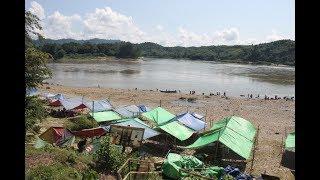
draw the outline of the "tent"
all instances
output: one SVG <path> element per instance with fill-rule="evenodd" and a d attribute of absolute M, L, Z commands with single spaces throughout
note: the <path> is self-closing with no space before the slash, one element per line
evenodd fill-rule
<path fill-rule="evenodd" d="M 193 116 L 199 119 L 203 120 L 204 118 L 204 116 L 196 113 L 194 112 L 190 114 L 194 115 Z"/>
<path fill-rule="evenodd" d="M 128 118 L 132 118 L 138 116 L 141 112 L 142 114 L 142 112 L 138 106 L 134 105 L 128 105 L 130 106 L 125 106 L 115 109 L 114 111 L 118 113 L 123 117 Z"/>
<path fill-rule="evenodd" d="M 89 113 L 99 124 L 99 122 L 112 121 L 122 119 L 122 117 L 118 113 L 111 110 L 110 111 L 106 111 L 93 113 Z"/>
<path fill-rule="evenodd" d="M 70 98 L 66 99 L 61 99 L 60 101 L 62 106 L 67 110 L 76 110 L 86 108 L 86 105 L 84 103 L 86 102 L 84 102 L 79 98 Z"/>
<path fill-rule="evenodd" d="M 147 112 L 152 110 L 148 107 L 144 105 L 138 105 L 139 109 L 140 107 L 141 112 Z"/>
<path fill-rule="evenodd" d="M 179 122 L 175 121 L 174 121 L 167 123 L 156 128 L 159 128 L 166 132 L 175 137 L 181 141 L 183 141 L 187 139 L 193 135 L 196 132 L 189 128 L 188 128 Z"/>
<path fill-rule="evenodd" d="M 34 96 L 38 94 L 38 90 L 35 88 L 27 88 L 26 91 L 26 95 L 29 96 Z"/>
<path fill-rule="evenodd" d="M 160 107 L 158 107 L 148 112 L 142 113 L 141 116 L 146 119 L 155 123 L 158 125 L 160 125 L 168 122 L 176 116 L 172 114 L 164 109 Z"/>
<path fill-rule="evenodd" d="M 292 170 L 295 170 L 295 132 L 291 132 L 293 133 L 289 133 L 286 139 L 284 146 L 285 147 L 284 152 L 282 156 L 281 163 L 281 165 L 288 168 Z"/>
<path fill-rule="evenodd" d="M 107 111 L 112 109 L 112 106 L 110 102 L 106 100 L 97 100 L 93 101 L 87 101 L 84 103 L 88 109 L 89 108 L 91 111 L 96 112 Z"/>
<path fill-rule="evenodd" d="M 139 119 L 137 118 L 130 118 L 128 119 L 120 120 L 114 123 L 114 125 L 123 126 L 128 126 L 133 127 L 146 129 L 144 131 L 143 138 L 144 140 L 155 136 L 159 135 L 160 133 L 156 131 L 146 124 Z M 110 124 L 108 127 L 104 126 L 104 129 L 108 131 L 109 131 L 110 127 Z"/>
<path fill-rule="evenodd" d="M 93 138 L 93 137 L 105 135 L 106 131 L 103 128 L 99 127 L 97 128 L 85 129 L 78 131 L 73 131 L 72 133 L 77 137 L 84 138 L 82 139 L 87 138 Z"/>
<path fill-rule="evenodd" d="M 58 106 L 62 106 L 62 105 L 61 101 L 66 98 L 61 94 L 57 94 L 52 96 L 52 94 L 46 94 L 47 98 L 45 98 L 49 101 L 49 105 L 51 106 L 58 107 Z"/>
<path fill-rule="evenodd" d="M 188 112 L 186 113 L 181 114 L 176 117 L 176 120 L 183 124 L 189 128 L 193 129 L 195 131 L 199 131 L 203 129 L 205 129 L 206 125 L 206 123 Z"/>
<path fill-rule="evenodd" d="M 47 142 L 52 144 L 54 143 L 58 145 L 62 145 L 64 143 L 68 140 L 73 138 L 74 137 L 72 133 L 68 130 L 62 127 L 51 127 L 49 128 L 39 136 L 39 138 Z"/>
<path fill-rule="evenodd" d="M 162 166 L 162 171 L 164 175 L 170 178 L 175 179 L 180 179 L 183 177 L 187 176 L 187 174 L 183 172 L 182 172 L 179 170 L 183 168 L 186 169 L 201 168 L 204 166 L 203 162 L 196 158 L 197 157 L 189 156 L 182 156 L 178 154 L 174 153 L 169 153 Z"/>
<path fill-rule="evenodd" d="M 217 141 L 223 144 L 240 156 L 246 159 L 249 159 L 252 149 L 254 145 L 254 139 L 256 134 L 256 130 L 254 126 L 248 121 L 240 117 L 235 116 L 231 116 L 222 119 L 215 123 L 208 133 L 205 134 L 200 137 L 192 144 L 185 148 L 199 148 L 210 144 Z"/>

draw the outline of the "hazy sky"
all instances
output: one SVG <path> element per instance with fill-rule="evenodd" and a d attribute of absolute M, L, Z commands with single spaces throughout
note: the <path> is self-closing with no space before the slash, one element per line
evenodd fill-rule
<path fill-rule="evenodd" d="M 246 44 L 254 44 L 282 39 L 295 39 L 295 7 L 294 0 L 38 0 L 34 1 L 26 0 L 26 10 L 29 10 L 38 16 L 42 21 L 43 31 L 41 32 L 46 38 L 59 39 L 63 38 L 86 39 L 94 38 L 111 39 L 118 39 L 135 43 L 149 41 L 158 43 L 167 46 L 186 46 Z"/>

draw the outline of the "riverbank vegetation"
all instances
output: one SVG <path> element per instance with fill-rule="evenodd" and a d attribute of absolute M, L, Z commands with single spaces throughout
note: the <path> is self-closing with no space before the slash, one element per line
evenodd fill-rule
<path fill-rule="evenodd" d="M 143 57 L 166 58 L 181 59 L 202 60 L 228 62 L 246 63 L 263 64 L 274 64 L 295 65 L 295 41 L 289 40 L 282 40 L 255 45 L 238 45 L 228 46 L 224 45 L 216 46 L 186 47 L 165 47 L 158 44 L 149 42 L 137 44 L 133 44 L 129 42 L 113 41 L 106 43 L 98 44 L 102 41 L 83 40 L 65 41 L 69 43 L 61 43 L 65 40 L 57 40 L 43 39 L 43 38 L 34 41 L 41 50 L 51 54 L 56 59 L 60 59 L 66 55 L 106 56 L 114 56 L 120 58 L 134 58 Z"/>

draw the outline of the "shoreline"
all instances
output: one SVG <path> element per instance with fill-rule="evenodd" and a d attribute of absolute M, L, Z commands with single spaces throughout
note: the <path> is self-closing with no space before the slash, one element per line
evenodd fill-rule
<path fill-rule="evenodd" d="M 151 59 L 166 59 L 181 60 L 198 61 L 202 61 L 220 63 L 240 64 L 243 65 L 259 65 L 266 66 L 283 67 L 287 67 L 294 68 L 295 66 L 296 65 L 282 64 L 278 64 L 270 62 L 258 62 L 260 63 L 254 62 L 248 62 L 241 60 L 209 60 L 193 59 L 183 58 L 185 59 L 168 57 L 167 58 L 163 57 L 139 57 L 138 59 L 124 58 L 117 58 L 114 56 L 105 56 L 85 55 L 75 55 L 75 57 L 74 57 L 67 56 L 57 60 L 49 63 L 100 63 L 112 61 L 116 61 L 122 59 L 125 61 L 131 61 L 138 60 L 136 61 L 142 60 L 146 58 Z"/>

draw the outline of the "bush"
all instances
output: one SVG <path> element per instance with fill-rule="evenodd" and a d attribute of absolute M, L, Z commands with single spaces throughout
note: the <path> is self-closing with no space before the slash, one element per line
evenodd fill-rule
<path fill-rule="evenodd" d="M 66 124 L 66 128 L 72 131 L 77 131 L 85 129 L 89 129 L 91 128 L 98 127 L 98 125 L 96 121 L 92 119 L 89 119 L 85 116 L 79 116 L 81 117 L 70 118 L 68 123 Z"/>
<path fill-rule="evenodd" d="M 125 162 L 126 158 L 126 157 L 121 151 L 121 150 L 114 145 L 110 144 L 110 137 L 106 136 L 105 135 L 101 141 L 101 143 L 100 148 L 94 153 L 93 157 L 96 164 L 96 170 L 100 172 L 104 172 L 106 171 L 113 172 L 113 173 L 117 171 L 121 165 Z"/>
<path fill-rule="evenodd" d="M 45 108 L 44 105 L 44 104 L 39 98 L 35 97 L 25 97 L 25 123 L 26 131 L 31 130 L 35 124 L 41 122 L 46 116 L 47 118 L 48 113 Z"/>

